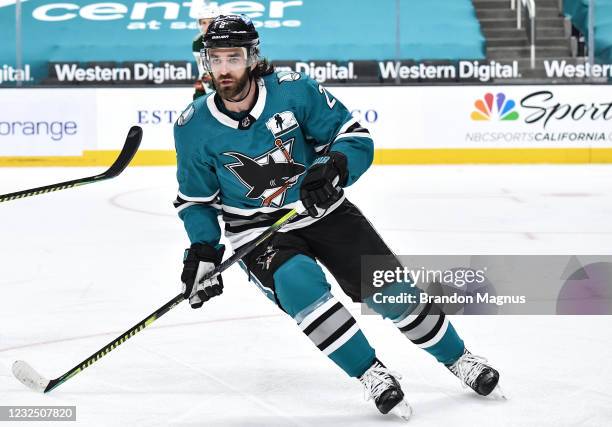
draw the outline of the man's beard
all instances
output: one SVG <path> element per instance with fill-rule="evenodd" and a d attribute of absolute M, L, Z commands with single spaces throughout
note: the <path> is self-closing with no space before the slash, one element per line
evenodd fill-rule
<path fill-rule="evenodd" d="M 245 72 L 239 79 L 234 81 L 234 83 L 229 86 L 222 87 L 219 83 L 215 82 L 215 86 L 220 96 L 225 99 L 230 100 L 236 99 L 240 93 L 245 89 L 249 81 L 250 76 L 248 72 Z M 224 78 L 233 78 L 233 76 L 220 76 L 218 80 L 222 80 Z"/>

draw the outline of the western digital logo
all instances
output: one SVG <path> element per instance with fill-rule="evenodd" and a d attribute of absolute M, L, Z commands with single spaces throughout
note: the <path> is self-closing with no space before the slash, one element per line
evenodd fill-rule
<path fill-rule="evenodd" d="M 156 84 L 162 84 L 168 81 L 185 80 L 192 80 L 196 78 L 193 72 L 191 63 L 186 62 L 184 66 L 177 66 L 172 64 L 164 63 L 163 66 L 155 66 L 151 63 L 135 63 L 132 68 L 124 67 L 105 67 L 97 65 L 90 67 L 80 67 L 75 64 L 55 64 L 54 69 L 58 82 L 98 82 L 121 81 L 151 81 Z"/>
<path fill-rule="evenodd" d="M 26 82 L 32 80 L 31 76 L 30 65 L 25 65 L 24 68 L 15 68 L 9 65 L 4 64 L 0 70 L 0 84 L 8 82 L 10 83 L 15 82 Z"/>
<path fill-rule="evenodd" d="M 314 62 L 304 62 L 298 61 L 288 66 L 276 66 L 276 71 L 289 71 L 302 72 L 321 83 L 328 81 L 339 80 L 354 80 L 358 78 L 354 69 L 354 64 L 351 60 L 345 65 L 338 65 L 331 62 L 327 62 L 324 64 L 317 64 Z"/>

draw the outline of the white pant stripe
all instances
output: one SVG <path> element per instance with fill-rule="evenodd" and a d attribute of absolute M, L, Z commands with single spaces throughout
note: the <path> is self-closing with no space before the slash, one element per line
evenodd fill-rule
<path fill-rule="evenodd" d="M 305 317 L 299 326 L 302 331 L 308 327 L 312 322 L 316 320 L 324 313 L 328 310 L 339 301 L 332 297 L 320 306 L 318 307 Z"/>
<path fill-rule="evenodd" d="M 324 355 L 329 355 L 338 349 L 343 345 L 353 336 L 357 333 L 360 329 L 357 322 L 333 343 L 323 350 Z"/>
<path fill-rule="evenodd" d="M 418 348 L 419 347 L 424 349 L 432 346 L 436 344 L 442 339 L 448 328 L 449 322 L 448 316 L 445 316 L 445 318 L 442 325 L 440 329 L 433 338 L 426 342 L 421 344 L 418 344 Z"/>
<path fill-rule="evenodd" d="M 397 328 L 401 328 L 409 324 L 417 318 L 418 316 L 422 311 L 426 305 L 427 304 L 419 304 L 413 311 L 412 313 L 404 318 L 398 322 L 394 323 Z"/>

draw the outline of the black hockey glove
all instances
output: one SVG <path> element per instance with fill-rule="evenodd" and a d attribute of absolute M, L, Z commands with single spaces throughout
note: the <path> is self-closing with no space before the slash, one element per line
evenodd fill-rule
<path fill-rule="evenodd" d="M 215 277 L 200 283 L 201 278 L 220 264 L 223 256 L 224 248 L 218 251 L 210 245 L 201 243 L 194 243 L 185 253 L 183 270 L 181 276 L 181 280 L 183 284 L 183 292 L 185 299 L 189 299 L 189 302 L 192 308 L 199 308 L 212 297 L 220 295 L 223 290 L 223 282 L 220 274 Z"/>
<path fill-rule="evenodd" d="M 331 152 L 326 155 L 316 158 L 307 171 L 300 188 L 300 198 L 305 208 L 310 216 L 315 217 L 318 215 L 317 208 L 323 209 L 327 209 L 342 197 L 343 193 L 342 187 L 346 184 L 348 173 L 346 156 L 338 152 Z"/>

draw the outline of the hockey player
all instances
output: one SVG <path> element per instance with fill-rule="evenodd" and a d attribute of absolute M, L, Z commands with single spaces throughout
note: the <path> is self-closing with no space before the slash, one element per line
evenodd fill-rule
<path fill-rule="evenodd" d="M 243 258 L 241 264 L 249 279 L 288 315 L 322 352 L 350 376 L 358 378 L 381 413 L 394 413 L 407 420 L 411 411 L 397 378 L 378 358 L 351 314 L 332 294 L 319 263 L 325 265 L 345 292 L 355 302 L 371 302 L 369 292 L 360 290 L 361 255 L 384 255 L 398 263 L 391 251 L 362 214 L 344 195 L 343 188 L 354 184 L 370 165 L 373 158 L 373 143 L 369 133 L 334 96 L 303 73 L 277 72 L 264 60 L 260 59 L 258 34 L 248 17 L 241 15 L 222 16 L 214 20 L 204 38 L 204 63 L 211 76 L 217 91 L 193 102 L 179 117 L 174 129 L 178 165 L 177 174 L 179 190 L 175 204 L 191 242 L 190 248 L 185 252 L 183 272 L 184 294 L 194 309 L 223 292 L 221 276 L 199 283 L 201 278 L 221 262 L 224 249 L 219 243 L 221 233 L 216 213 L 221 210 L 226 236 L 235 249 L 252 240 L 301 201 L 308 213 L 300 216 Z M 478 394 L 489 395 L 496 386 L 500 375 L 482 358 L 471 354 L 444 313 L 433 304 L 372 304 L 373 309 L 392 321 L 402 334 L 429 353 Z M 392 293 L 398 290 L 391 286 L 385 290 Z"/>
<path fill-rule="evenodd" d="M 212 90 L 210 74 L 209 75 L 202 62 L 201 50 L 204 48 L 203 41 L 204 35 L 213 19 L 220 15 L 220 10 L 218 7 L 210 5 L 205 5 L 199 10 L 197 17 L 197 22 L 200 32 L 193 40 L 192 45 L 192 52 L 197 64 L 199 78 L 196 81 L 194 86 L 195 90 L 193 97 L 194 100 Z"/>

